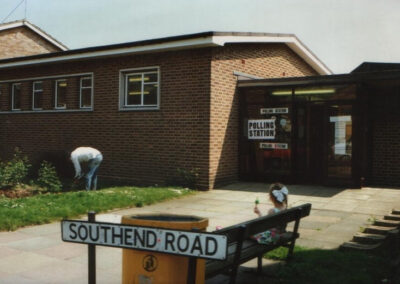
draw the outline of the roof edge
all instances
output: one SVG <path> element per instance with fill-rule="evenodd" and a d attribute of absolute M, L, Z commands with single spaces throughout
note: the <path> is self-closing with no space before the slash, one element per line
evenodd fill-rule
<path fill-rule="evenodd" d="M 201 33 L 191 34 L 154 39 L 132 42 L 101 46 L 85 48 L 45 54 L 0 60 L 0 68 L 4 68 L 45 63 L 65 61 L 108 56 L 114 56 L 123 54 L 144 53 L 193 48 L 219 46 L 223 46 L 228 43 L 284 43 L 311 66 L 319 75 L 329 75 L 333 72 L 321 61 L 302 43 L 298 39 L 294 34 L 255 33 L 235 32 L 203 32 Z"/>
<path fill-rule="evenodd" d="M 221 45 L 225 45 L 227 43 L 247 43 L 251 42 L 256 43 L 284 43 L 311 66 L 311 67 L 321 75 L 330 75 L 334 73 L 293 34 L 272 34 L 256 33 L 249 35 L 245 33 L 239 33 L 232 35 L 225 35 L 218 33 L 214 34 L 215 42 Z"/>
<path fill-rule="evenodd" d="M 38 27 L 26 20 L 18 20 L 20 21 L 16 21 L 3 24 L 0 24 L 0 31 L 24 26 L 28 28 L 49 42 L 63 51 L 69 50 L 68 47 L 61 43 L 45 32 Z"/>

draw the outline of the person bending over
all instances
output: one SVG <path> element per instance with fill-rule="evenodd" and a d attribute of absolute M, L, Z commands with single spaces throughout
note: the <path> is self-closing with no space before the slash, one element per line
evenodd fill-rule
<path fill-rule="evenodd" d="M 94 148 L 88 147 L 77 147 L 71 154 L 70 158 L 74 166 L 75 170 L 75 175 L 74 180 L 78 180 L 84 176 L 81 167 L 81 163 L 88 162 L 88 172 L 86 175 L 86 190 L 92 190 L 90 189 L 96 190 L 97 186 L 97 172 L 100 165 L 103 159 L 103 157 L 100 151 Z"/>

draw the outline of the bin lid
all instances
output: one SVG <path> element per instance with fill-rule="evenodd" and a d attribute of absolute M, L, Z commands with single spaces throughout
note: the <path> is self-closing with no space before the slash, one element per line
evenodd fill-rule
<path fill-rule="evenodd" d="M 129 224 L 136 225 L 153 227 L 170 228 L 191 230 L 192 228 L 205 229 L 208 225 L 208 218 L 205 218 L 197 216 L 189 215 L 167 214 L 139 214 L 137 215 L 126 215 L 122 217 L 122 224 Z"/>
<path fill-rule="evenodd" d="M 197 222 L 205 218 L 194 216 L 181 215 L 167 214 L 152 214 L 150 215 L 133 215 L 128 217 L 131 219 L 150 220 L 155 221 L 176 222 Z"/>

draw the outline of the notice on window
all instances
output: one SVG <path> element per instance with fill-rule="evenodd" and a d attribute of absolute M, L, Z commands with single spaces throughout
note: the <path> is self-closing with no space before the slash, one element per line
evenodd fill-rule
<path fill-rule="evenodd" d="M 251 140 L 260 139 L 275 139 L 275 129 L 276 131 L 275 123 L 275 119 L 262 119 L 260 120 L 248 120 L 248 139 L 253 139 Z"/>
<path fill-rule="evenodd" d="M 272 149 L 287 150 L 288 148 L 288 144 L 286 143 L 260 143 L 260 149 Z"/>
<path fill-rule="evenodd" d="M 289 109 L 287 108 L 261 108 L 260 110 L 260 114 L 284 114 L 289 113 Z"/>
<path fill-rule="evenodd" d="M 345 116 L 330 116 L 330 122 L 335 124 L 334 125 L 334 146 L 333 150 L 335 155 L 346 155 L 347 153 L 347 145 L 346 141 L 350 140 L 346 132 L 347 125 L 351 125 L 351 116 L 347 115 L 343 115 Z"/>

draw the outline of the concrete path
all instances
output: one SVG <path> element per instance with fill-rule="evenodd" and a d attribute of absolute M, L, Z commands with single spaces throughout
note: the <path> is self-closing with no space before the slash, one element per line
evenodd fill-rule
<path fill-rule="evenodd" d="M 302 220 L 300 224 L 300 238 L 297 243 L 304 246 L 329 249 L 336 248 L 345 241 L 350 240 L 354 234 L 367 225 L 373 219 L 388 213 L 400 205 L 400 190 L 379 188 L 347 189 L 342 189 L 314 186 L 289 185 L 289 205 L 293 206 L 305 203 L 312 203 L 313 208 L 310 216 Z M 0 283 L 87 283 L 87 246 L 62 242 L 60 234 L 60 222 L 23 228 L 13 232 L 0 232 Z M 265 212 L 271 207 L 267 197 L 267 185 L 258 183 L 237 183 L 220 189 L 207 192 L 200 192 L 195 195 L 144 207 L 115 211 L 97 216 L 97 221 L 119 222 L 122 215 L 153 213 L 168 213 L 194 215 L 209 218 L 209 224 L 208 231 L 214 231 L 216 226 L 226 226 L 254 218 L 253 208 L 255 199 L 259 197 L 261 209 Z M 101 247 L 97 248 L 97 283 L 121 283 L 121 249 Z M 242 278 L 245 283 L 250 279 L 246 276 Z M 220 283 L 220 280 L 208 282 Z M 250 266 L 255 263 L 251 261 Z"/>

